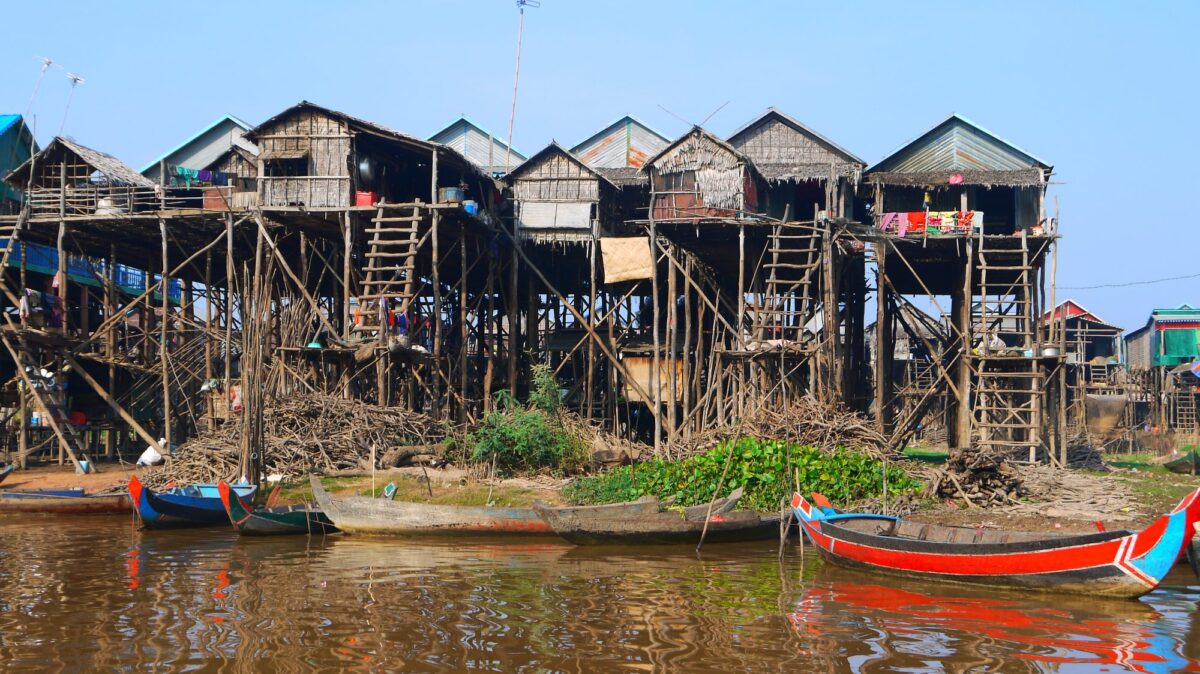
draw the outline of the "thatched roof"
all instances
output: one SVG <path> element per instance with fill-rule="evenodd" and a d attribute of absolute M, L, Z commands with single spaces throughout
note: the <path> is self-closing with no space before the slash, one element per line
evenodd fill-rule
<path fill-rule="evenodd" d="M 50 144 L 33 158 L 23 163 L 4 178 L 9 183 L 23 187 L 28 184 L 30 167 L 34 164 L 45 165 L 44 159 L 52 156 L 61 149 L 76 155 L 80 160 L 102 174 L 112 183 L 154 188 L 153 182 L 113 156 L 82 145 L 71 139 L 59 136 L 53 139 Z"/>
<path fill-rule="evenodd" d="M 828 180 L 831 174 L 857 179 L 867 164 L 855 155 L 787 114 L 774 108 L 768 108 L 765 112 L 756 117 L 730 135 L 728 142 L 751 159 L 758 170 L 768 181 L 791 181 Z"/>
<path fill-rule="evenodd" d="M 596 172 L 603 176 L 619 188 L 644 185 L 648 185 L 648 177 L 639 167 L 620 167 L 614 168 L 596 167 Z"/>
<path fill-rule="evenodd" d="M 552 154 L 560 154 L 585 172 L 595 176 L 599 181 L 611 183 L 608 178 L 582 161 L 568 150 L 552 140 L 547 146 L 514 168 L 505 176 L 504 181 L 510 184 L 518 180 L 528 171 L 539 164 L 543 159 Z"/>

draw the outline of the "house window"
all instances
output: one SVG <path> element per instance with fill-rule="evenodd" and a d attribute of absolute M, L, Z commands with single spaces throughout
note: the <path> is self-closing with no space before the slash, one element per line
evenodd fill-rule
<path fill-rule="evenodd" d="M 264 168 L 268 177 L 286 177 L 307 176 L 309 173 L 309 161 L 307 155 L 292 157 L 276 157 L 268 159 L 264 162 Z"/>

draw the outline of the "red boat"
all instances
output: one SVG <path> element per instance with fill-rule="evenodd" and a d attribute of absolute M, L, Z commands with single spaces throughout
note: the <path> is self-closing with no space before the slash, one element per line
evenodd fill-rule
<path fill-rule="evenodd" d="M 791 503 L 804 531 L 826 560 L 846 566 L 889 572 L 935 580 L 1003 587 L 1136 598 L 1156 588 L 1185 550 L 1200 527 L 1200 489 L 1195 490 L 1174 509 L 1139 532 L 1120 530 L 1074 535 L 1014 532 L 922 524 L 880 515 L 838 513 L 831 508 L 815 506 L 797 493 Z M 825 499 L 814 493 L 814 500 L 821 504 Z"/>

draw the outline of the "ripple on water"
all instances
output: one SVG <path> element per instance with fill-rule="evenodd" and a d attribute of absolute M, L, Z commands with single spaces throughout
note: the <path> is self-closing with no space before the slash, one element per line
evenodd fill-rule
<path fill-rule="evenodd" d="M 377 540 L 351 537 L 248 539 L 223 529 L 140 532 L 124 518 L 29 518 L 0 525 L 0 660 L 7 668 L 37 670 L 218 669 L 236 661 L 236 670 L 317 671 L 441 670 L 446 671 L 925 671 L 929 669 L 1031 671 L 1106 667 L 1111 671 L 1172 671 L 1197 666 L 1199 640 L 1195 607 L 1200 591 L 1183 578 L 1140 602 L 1032 598 L 909 583 L 809 564 L 802 569 L 795 554 L 778 564 L 773 544 L 710 546 L 698 560 L 689 548 L 576 548 L 550 540 L 494 541 Z"/>

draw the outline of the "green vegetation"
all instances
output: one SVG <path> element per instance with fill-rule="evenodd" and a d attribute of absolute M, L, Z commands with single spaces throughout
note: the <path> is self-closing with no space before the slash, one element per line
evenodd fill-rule
<path fill-rule="evenodd" d="M 944 463 L 948 457 L 948 450 L 921 446 L 904 448 L 903 454 L 907 458 L 933 463 Z"/>
<path fill-rule="evenodd" d="M 814 448 L 778 441 L 741 438 L 723 443 L 706 453 L 679 461 L 656 460 L 618 468 L 604 474 L 575 480 L 564 488 L 563 495 L 567 501 L 577 504 L 595 504 L 633 500 L 647 494 L 663 499 L 674 496 L 678 505 L 688 506 L 703 503 L 723 494 L 716 494 L 727 462 L 731 461 L 722 492 L 745 487 L 740 506 L 765 511 L 778 510 L 781 499 L 789 495 L 790 476 L 798 474 L 801 492 L 819 491 L 834 502 L 842 504 L 879 495 L 883 484 L 881 463 L 865 455 L 845 450 L 824 454 Z M 888 486 L 891 493 L 914 492 L 921 484 L 895 465 L 888 468 Z"/>
<path fill-rule="evenodd" d="M 497 406 L 488 412 L 469 436 L 472 460 L 494 464 L 498 475 L 507 475 L 520 472 L 533 472 L 545 468 L 560 472 L 574 472 L 587 461 L 587 448 L 578 436 L 565 427 L 561 414 L 561 404 L 557 384 L 549 367 L 545 365 L 534 365 L 529 405 L 523 407 L 505 390 L 496 395 Z"/>

